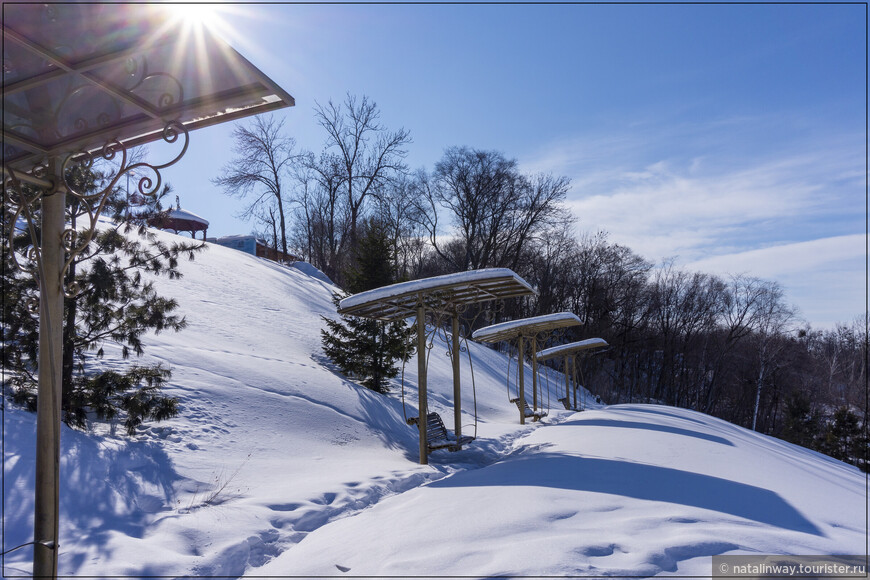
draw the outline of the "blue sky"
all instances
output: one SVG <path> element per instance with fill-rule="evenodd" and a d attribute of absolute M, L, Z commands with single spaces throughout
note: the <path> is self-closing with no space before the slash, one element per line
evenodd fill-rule
<path fill-rule="evenodd" d="M 502 151 L 526 169 L 570 176 L 573 184 L 568 205 L 578 218 L 579 231 L 608 230 L 611 239 L 654 261 L 674 257 L 683 267 L 715 273 L 746 273 L 779 281 L 804 318 L 820 329 L 865 313 L 865 240 L 866 6 L 854 5 L 341 5 L 211 4 L 223 37 L 295 98 L 297 106 L 280 113 L 301 148 L 320 150 L 324 136 L 313 120 L 314 103 L 342 99 L 347 92 L 368 96 L 379 104 L 385 126 L 410 130 L 413 140 L 407 159 L 412 168 L 432 168 L 447 146 L 461 145 Z M 193 132 L 189 151 L 182 162 L 165 172 L 185 207 L 211 221 L 210 235 L 248 233 L 252 226 L 232 217 L 242 206 L 209 183 L 232 156 L 229 125 Z M 160 162 L 161 147 L 151 146 L 151 162 Z"/>

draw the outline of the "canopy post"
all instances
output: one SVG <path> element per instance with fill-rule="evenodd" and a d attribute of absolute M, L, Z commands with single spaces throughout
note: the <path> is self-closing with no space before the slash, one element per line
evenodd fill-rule
<path fill-rule="evenodd" d="M 569 407 L 573 409 L 573 406 L 571 402 L 571 398 L 569 382 L 568 359 L 570 358 L 566 354 L 563 360 L 563 369 L 565 381 L 566 397 L 566 402 Z"/>
<path fill-rule="evenodd" d="M 577 368 L 577 356 L 575 353 L 572 357 L 572 377 L 574 397 L 575 408 L 577 407 L 578 397 L 578 391 Z"/>
<path fill-rule="evenodd" d="M 41 268 L 39 274 L 40 299 L 38 380 L 34 525 L 34 577 L 55 578 L 57 574 L 59 511 L 59 469 L 61 420 L 63 316 L 64 298 L 62 285 L 65 259 L 64 240 L 66 191 L 60 184 L 55 191 L 44 196 L 42 202 L 42 231 Z M 59 161 L 55 160 L 55 182 L 61 184 Z"/>
<path fill-rule="evenodd" d="M 573 401 L 575 410 L 582 410 L 580 406 L 579 397 L 579 385 L 577 378 L 577 364 L 578 356 L 576 352 L 572 356 L 572 368 L 573 376 L 572 374 L 573 390 Z"/>
<path fill-rule="evenodd" d="M 525 402 L 524 379 L 524 339 L 521 333 L 518 337 L 518 369 L 519 395 L 520 424 L 525 424 Z"/>
<path fill-rule="evenodd" d="M 533 398 L 533 410 L 538 411 L 538 388 L 537 365 L 537 345 L 536 336 L 531 336 L 532 360 Z"/>
<path fill-rule="evenodd" d="M 419 463 L 423 465 L 428 464 L 428 448 L 427 433 L 428 419 L 426 361 L 427 357 L 425 325 L 425 307 L 422 298 L 418 298 L 417 307 L 417 348 L 418 370 L 418 396 L 419 418 L 418 422 L 419 436 Z"/>
<path fill-rule="evenodd" d="M 462 446 L 458 443 L 461 439 L 461 388 L 460 365 L 460 352 L 459 319 L 458 314 L 455 310 L 452 314 L 452 355 L 453 377 L 454 411 L 454 431 L 458 447 Z"/>

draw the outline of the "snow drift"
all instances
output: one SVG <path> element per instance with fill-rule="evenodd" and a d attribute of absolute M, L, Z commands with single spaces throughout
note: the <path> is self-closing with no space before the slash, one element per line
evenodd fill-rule
<path fill-rule="evenodd" d="M 64 428 L 62 435 L 60 574 L 73 576 L 466 575 L 603 575 L 710 574 L 710 555 L 726 553 L 864 553 L 866 512 L 865 477 L 856 469 L 818 454 L 694 412 L 657 406 L 627 405 L 571 413 L 554 407 L 541 423 L 522 426 L 505 390 L 506 357 L 472 342 L 478 417 L 477 440 L 463 452 L 433 452 L 429 466 L 416 465 L 417 434 L 405 421 L 405 411 L 416 414 L 416 365 L 407 365 L 404 404 L 398 380 L 390 396 L 377 395 L 339 376 L 320 353 L 321 316 L 335 316 L 330 281 L 310 266 L 286 267 L 212 244 L 206 253 L 183 265 L 182 281 L 156 280 L 160 293 L 176 298 L 190 325 L 182 333 L 151 335 L 145 340 L 147 362 L 163 362 L 174 371 L 169 391 L 180 399 L 181 415 L 176 419 L 143 428 L 134 439 L 117 436 L 104 426 L 86 434 Z M 32 540 L 34 415 L 6 406 L 4 414 L 4 550 Z M 430 406 L 447 418 L 452 411 L 451 369 L 444 344 L 436 340 L 430 358 Z M 27 575 L 33 553 L 25 547 L 5 556 L 3 575 Z M 462 360 L 465 433 L 474 432 L 473 397 L 468 363 Z M 105 366 L 123 365 L 118 349 L 107 348 Z M 552 372 L 549 381 L 553 405 L 562 377 Z"/>

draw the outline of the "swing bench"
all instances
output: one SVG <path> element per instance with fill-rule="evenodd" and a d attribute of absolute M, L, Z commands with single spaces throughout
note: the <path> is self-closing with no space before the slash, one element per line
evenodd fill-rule
<path fill-rule="evenodd" d="M 388 322 L 403 321 L 412 317 L 416 318 L 419 415 L 426 415 L 425 425 L 418 417 L 405 418 L 408 423 L 417 426 L 419 432 L 420 464 L 428 464 L 428 455 L 431 450 L 444 448 L 456 452 L 476 437 L 462 435 L 459 366 L 460 341 L 459 328 L 459 316 L 469 305 L 537 294 L 533 287 L 511 270 L 505 267 L 461 272 L 395 284 L 363 292 L 343 299 L 339 304 L 338 313 Z M 428 411 L 427 379 L 428 350 L 433 344 L 428 341 L 425 322 L 427 317 L 450 318 L 452 329 L 449 341 L 453 366 L 453 394 L 454 434 L 448 432 L 439 414 Z M 475 436 L 477 427 L 476 398 L 475 394 Z M 404 406 L 404 380 L 403 376 L 403 410 Z"/>
<path fill-rule="evenodd" d="M 530 418 L 535 422 L 548 415 L 548 412 L 542 409 L 536 411 L 532 410 L 525 399 L 521 399 L 518 397 L 509 400 L 509 402 L 516 404 L 520 412 L 526 418 Z"/>
<path fill-rule="evenodd" d="M 429 451 L 446 448 L 450 451 L 457 451 L 461 450 L 462 446 L 473 441 L 475 437 L 469 436 L 460 436 L 458 441 L 448 432 L 442 419 L 438 413 L 430 411 L 427 415 L 427 446 Z M 406 422 L 410 425 L 419 425 L 419 417 L 409 417 Z"/>

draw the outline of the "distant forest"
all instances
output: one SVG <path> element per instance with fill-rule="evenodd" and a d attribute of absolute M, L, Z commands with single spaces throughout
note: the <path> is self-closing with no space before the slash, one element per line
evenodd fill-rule
<path fill-rule="evenodd" d="M 234 130 L 234 159 L 213 182 L 246 202 L 243 215 L 256 219 L 257 232 L 277 249 L 303 257 L 343 287 L 352 268 L 353 248 L 373 223 L 389 232 L 397 281 L 489 267 L 509 267 L 537 288 L 540 295 L 509 304 L 498 315 L 502 320 L 569 310 L 580 317 L 585 325 L 554 338 L 555 343 L 600 336 L 611 345 L 607 350 L 580 360 L 587 387 L 606 403 L 653 402 L 693 409 L 811 448 L 867 469 L 867 330 L 864 316 L 839 324 L 832 330 L 816 330 L 802 322 L 776 282 L 739 274 L 723 277 L 681 269 L 672 262 L 650 263 L 631 249 L 610 241 L 606 232 L 579 232 L 565 202 L 571 180 L 560 175 L 522 173 L 516 161 L 498 151 L 450 146 L 432 169 L 410 170 L 404 162 L 412 139 L 408 130 L 383 127 L 376 104 L 368 98 L 349 95 L 341 102 L 315 106 L 315 117 L 325 136 L 318 152 L 299 148 L 277 119 L 260 117 Z"/>

